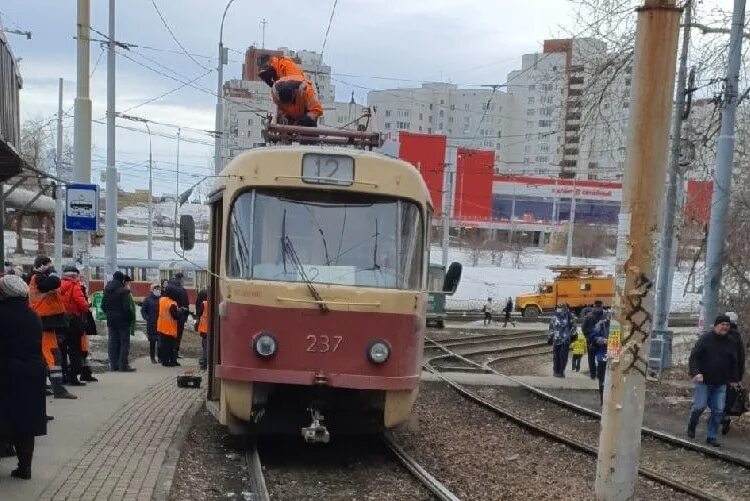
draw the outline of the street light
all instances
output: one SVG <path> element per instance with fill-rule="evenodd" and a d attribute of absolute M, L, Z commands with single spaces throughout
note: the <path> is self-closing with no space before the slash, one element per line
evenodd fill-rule
<path fill-rule="evenodd" d="M 226 62 L 225 50 L 223 44 L 223 25 L 229 8 L 235 0 L 229 0 L 224 10 L 220 26 L 220 32 L 218 50 L 218 55 L 217 72 L 218 76 L 217 91 L 217 99 L 215 119 L 215 133 L 216 131 L 215 144 L 214 162 L 215 174 L 218 175 L 221 170 L 221 142 L 223 135 L 223 110 L 222 106 L 223 88 L 223 66 Z"/>
<path fill-rule="evenodd" d="M 152 167 L 152 137 L 149 123 L 150 121 L 143 118 L 116 112 L 115 115 L 120 118 L 145 124 L 149 138 L 149 164 L 148 168 L 149 180 L 148 194 L 149 192 L 148 209 L 148 224 L 147 228 L 148 232 L 147 243 L 147 257 L 150 261 L 152 258 L 152 250 L 153 238 L 152 234 L 153 220 L 153 200 Z"/>

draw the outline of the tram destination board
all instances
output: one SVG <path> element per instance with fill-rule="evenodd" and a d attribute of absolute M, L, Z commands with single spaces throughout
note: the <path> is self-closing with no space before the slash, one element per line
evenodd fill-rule
<path fill-rule="evenodd" d="M 65 225 L 66 230 L 71 231 L 97 231 L 98 227 L 99 211 L 99 199 L 98 186 L 94 184 L 71 184 L 67 186 L 66 195 L 66 202 Z"/>

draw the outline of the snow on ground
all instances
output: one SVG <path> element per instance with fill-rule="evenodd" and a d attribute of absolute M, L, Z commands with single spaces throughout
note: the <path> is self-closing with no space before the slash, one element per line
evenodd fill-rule
<path fill-rule="evenodd" d="M 123 218 L 133 223 L 142 223 L 145 230 L 145 225 L 148 221 L 148 205 L 144 203 L 133 206 L 125 207 L 118 212 L 118 217 Z M 207 224 L 209 217 L 209 209 L 208 205 L 187 203 L 179 208 L 178 216 L 185 214 L 192 215 L 195 220 L 197 225 Z M 174 218 L 174 212 L 175 206 L 174 202 L 165 202 L 163 203 L 155 203 L 153 207 L 153 214 L 156 219 L 160 216 L 171 222 Z"/>
<path fill-rule="evenodd" d="M 488 297 L 492 297 L 498 304 L 503 303 L 508 296 L 514 298 L 521 294 L 533 292 L 543 279 L 552 280 L 553 274 L 547 267 L 553 265 L 566 265 L 566 256 L 546 254 L 541 249 L 525 249 L 519 257 L 519 267 L 514 266 L 514 254 L 505 251 L 498 265 L 493 265 L 489 253 L 480 255 L 476 266 L 472 266 L 473 262 L 471 252 L 455 248 L 451 248 L 448 254 L 448 262 L 458 261 L 463 265 L 463 270 L 461 282 L 455 294 L 447 299 L 447 309 L 480 309 Z M 700 295 L 695 293 L 689 293 L 683 298 L 683 291 L 688 273 L 678 271 L 673 282 L 672 311 L 689 312 L 697 312 Z M 572 264 L 601 266 L 604 272 L 614 274 L 615 258 L 595 259 L 574 258 Z M 432 247 L 430 262 L 438 264 L 442 262 L 442 250 L 438 247 Z"/>

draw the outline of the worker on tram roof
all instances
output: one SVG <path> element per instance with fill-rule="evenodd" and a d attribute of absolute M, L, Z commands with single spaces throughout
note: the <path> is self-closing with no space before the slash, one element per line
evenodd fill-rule
<path fill-rule="evenodd" d="M 299 76 L 286 76 L 275 82 L 272 88 L 272 98 L 277 107 L 277 115 L 279 123 L 285 122 L 289 125 L 293 125 L 309 127 L 316 127 L 318 118 L 323 115 L 323 109 L 318 99 L 312 83 Z"/>
<path fill-rule="evenodd" d="M 275 82 L 282 78 L 289 76 L 298 76 L 307 79 L 302 69 L 293 58 L 285 56 L 272 56 L 268 54 L 263 54 L 258 59 L 259 76 L 269 87 L 273 86 Z"/>

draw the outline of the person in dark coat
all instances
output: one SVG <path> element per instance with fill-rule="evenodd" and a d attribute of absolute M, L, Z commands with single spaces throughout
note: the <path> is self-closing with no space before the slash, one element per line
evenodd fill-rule
<path fill-rule="evenodd" d="M 723 417 L 727 385 L 738 380 L 738 358 L 736 344 L 734 340 L 728 336 L 731 326 L 730 318 L 725 315 L 718 315 L 715 320 L 713 330 L 701 335 L 690 354 L 689 363 L 689 374 L 694 384 L 693 393 L 693 403 L 690 414 L 687 433 L 690 438 L 695 438 L 696 428 L 701 415 L 707 406 L 711 409 L 711 414 L 708 421 L 706 442 L 710 445 L 718 447 L 717 434 Z"/>
<path fill-rule="evenodd" d="M 727 390 L 727 395 L 725 401 L 725 410 L 731 408 L 734 404 L 738 395 L 738 388 L 744 378 L 746 358 L 745 345 L 738 327 L 738 315 L 734 312 L 727 312 L 726 314 L 730 320 L 730 329 L 727 336 L 735 342 L 735 347 L 737 351 L 737 359 L 736 380 L 730 382 L 730 386 Z M 721 432 L 724 436 L 728 433 L 731 425 L 731 418 L 725 414 L 722 420 L 721 427 Z"/>
<path fill-rule="evenodd" d="M 506 327 L 509 322 L 515 327 L 515 322 L 511 318 L 511 314 L 513 310 L 513 302 L 511 297 L 508 297 L 506 304 L 503 310 L 504 314 L 504 322 L 503 327 Z"/>
<path fill-rule="evenodd" d="M 10 473 L 15 478 L 30 479 L 35 436 L 47 435 L 46 403 L 45 394 L 46 368 L 41 349 L 42 337 L 42 324 L 40 318 L 29 306 L 28 287 L 22 279 L 15 275 L 8 275 L 0 278 L 0 323 L 4 326 L 0 330 L 0 434 L 6 435 L 15 448 L 18 459 L 18 468 Z"/>
<path fill-rule="evenodd" d="M 170 280 L 168 285 L 172 290 L 173 298 L 177 303 L 178 307 L 187 311 L 189 310 L 189 301 L 188 296 L 183 284 L 184 282 L 184 277 L 183 273 L 179 272 L 174 275 L 173 280 Z M 178 329 L 177 338 L 175 344 L 175 359 L 181 358 L 179 355 L 180 346 L 187 317 L 183 315 L 179 321 L 178 319 Z"/>
<path fill-rule="evenodd" d="M 125 275 L 119 271 L 115 271 L 111 280 L 105 285 L 101 306 L 106 316 L 108 331 L 108 350 L 110 367 L 111 371 L 132 372 L 136 370 L 129 365 L 130 332 L 132 323 L 135 319 L 131 307 L 131 292 L 125 285 Z"/>
<path fill-rule="evenodd" d="M 587 311 L 582 312 L 582 319 L 581 330 L 588 343 L 588 359 L 589 375 L 592 380 L 598 378 L 596 354 L 597 348 L 593 342 L 592 337 L 594 329 L 598 323 L 604 316 L 603 303 L 600 301 L 596 301 L 593 308 L 591 308 Z"/>
<path fill-rule="evenodd" d="M 158 363 L 157 356 L 157 347 L 158 335 L 156 326 L 159 312 L 159 300 L 162 290 L 160 284 L 151 284 L 151 294 L 145 298 L 141 306 L 141 316 L 146 322 L 146 332 L 149 343 L 149 351 L 151 362 L 154 364 Z"/>

